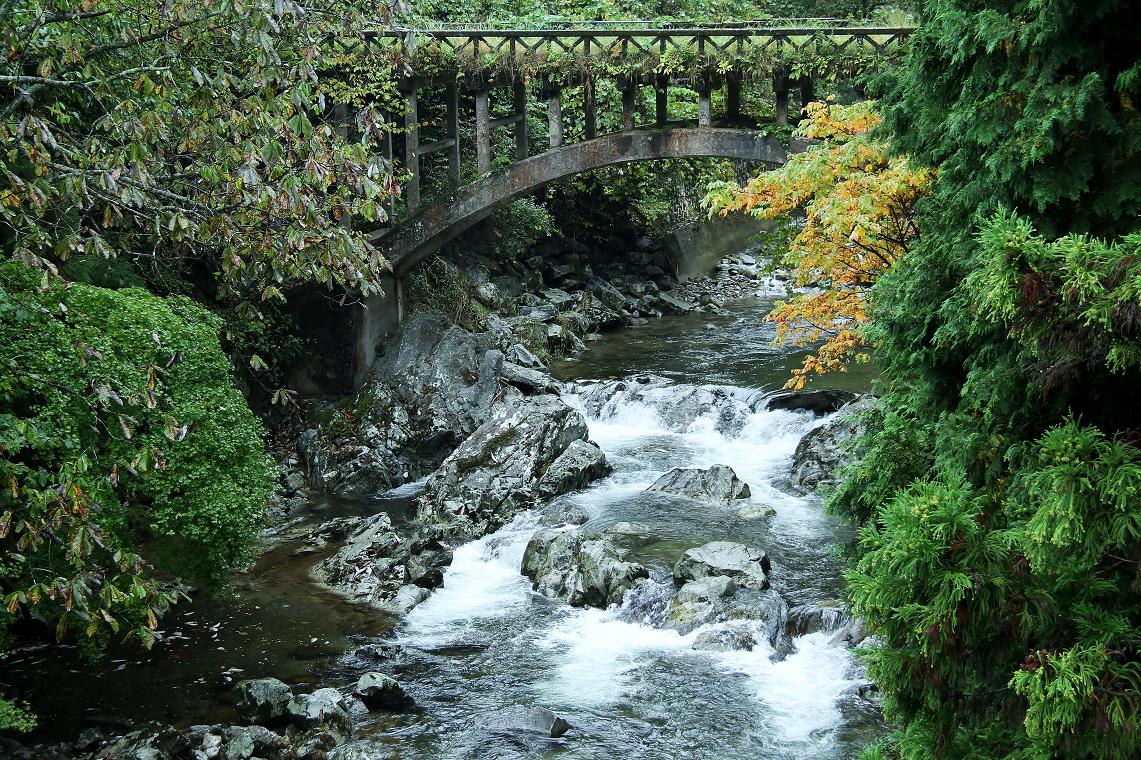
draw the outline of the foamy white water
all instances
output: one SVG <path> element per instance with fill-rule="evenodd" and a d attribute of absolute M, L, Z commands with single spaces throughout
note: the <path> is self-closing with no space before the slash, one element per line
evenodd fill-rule
<path fill-rule="evenodd" d="M 652 730 L 656 748 L 639 757 L 730 757 L 737 753 L 718 754 L 716 721 L 692 700 L 706 698 L 748 715 L 743 745 L 771 757 L 840 758 L 833 733 L 844 724 L 837 698 L 851 684 L 852 660 L 848 651 L 827 644 L 830 633 L 821 632 L 794 639 L 798 651 L 775 663 L 766 641 L 749 651 L 715 652 L 693 650 L 693 643 L 710 625 L 686 635 L 621 618 L 618 610 L 572 609 L 559 602 L 538 599 L 518 569 L 527 542 L 538 526 L 538 517 L 528 512 L 494 534 L 457 549 L 443 587 L 409 616 L 400 638 L 409 645 L 439 646 L 477 639 L 497 642 L 497 657 L 520 657 L 519 667 L 533 677 L 511 689 L 486 695 L 490 703 L 550 705 L 589 735 L 593 727 L 605 735 L 620 715 L 669 713 L 687 707 L 666 702 L 685 692 L 690 712 L 675 718 L 680 726 Z M 643 400 L 604 405 L 600 417 L 588 417 L 591 436 L 607 453 L 616 472 L 564 501 L 588 513 L 590 520 L 582 531 L 617 520 L 637 520 L 668 535 L 695 536 L 684 545 L 699 545 L 709 540 L 737 540 L 774 551 L 770 541 L 781 540 L 786 547 L 825 540 L 831 527 L 816 500 L 788 494 L 776 485 L 786 475 L 796 443 L 819 421 L 801 412 L 747 410 L 747 390 L 728 388 L 721 408 L 710 409 L 679 430 L 668 391 Z M 728 507 L 715 507 L 644 492 L 647 486 L 671 467 L 705 467 L 726 463 L 751 487 L 751 498 Z M 596 757 L 603 750 L 587 736 L 576 740 L 575 757 Z M 775 507 L 776 517 L 760 520 L 739 516 L 749 505 Z M 708 752 L 689 746 L 689 736 L 707 729 L 711 738 Z M 588 408 L 581 394 L 567 394 L 566 401 L 581 410 Z M 777 573 L 791 558 L 773 555 Z M 737 421 L 726 428 L 727 416 Z"/>

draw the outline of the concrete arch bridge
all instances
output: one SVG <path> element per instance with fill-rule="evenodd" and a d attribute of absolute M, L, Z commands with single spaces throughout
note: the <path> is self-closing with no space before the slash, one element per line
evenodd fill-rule
<path fill-rule="evenodd" d="M 383 295 L 357 306 L 351 320 L 354 384 L 360 381 L 373 361 L 377 343 L 403 319 L 403 279 L 425 258 L 504 204 L 555 181 L 606 166 L 658 159 L 716 157 L 777 167 L 786 161 L 789 148 L 757 131 L 758 122 L 742 112 L 743 90 L 760 86 L 747 68 L 762 55 L 769 60 L 803 61 L 806 55 L 846 55 L 863 62 L 898 53 L 912 29 L 854 25 L 830 20 L 804 19 L 707 25 L 625 22 L 572 24 L 539 29 L 470 28 L 394 29 L 372 35 L 369 45 L 400 46 L 408 73 L 398 84 L 403 94 L 402 134 L 386 148 L 393 165 L 406 174 L 402 210 L 392 205 L 389 225 L 368 235 L 392 265 L 393 273 Z M 624 60 L 659 60 L 670 51 L 678 51 L 703 64 L 674 75 L 637 73 L 637 66 L 612 76 L 621 98 L 621 131 L 598 135 L 598 82 Z M 788 124 L 790 92 L 804 104 L 814 99 L 812 76 L 792 77 L 792 64 L 775 67 L 770 91 L 746 95 L 772 97 L 775 125 Z M 449 194 L 422 205 L 422 158 L 444 152 Z M 681 124 L 668 120 L 670 89 L 680 87 L 697 92 L 697 123 Z M 528 102 L 535 97 L 546 107 L 545 145 L 535 151 L 528 131 Z M 492 173 L 493 131 L 510 127 L 513 147 L 506 166 Z M 501 89 L 510 91 L 511 113 L 492 118 L 491 93 Z M 575 73 L 543 72 L 542 63 L 561 57 L 576 61 Z M 640 124 L 641 88 L 653 88 L 652 122 Z M 474 180 L 462 184 L 461 161 L 468 150 L 474 153 Z M 564 94 L 573 89 L 579 114 L 564 113 Z M 566 124 L 573 117 L 581 141 L 568 142 Z M 723 89 L 723 111 L 715 116 L 713 92 Z M 434 106 L 445 113 L 442 119 L 424 117 Z M 461 102 L 473 106 L 470 115 L 461 112 Z"/>

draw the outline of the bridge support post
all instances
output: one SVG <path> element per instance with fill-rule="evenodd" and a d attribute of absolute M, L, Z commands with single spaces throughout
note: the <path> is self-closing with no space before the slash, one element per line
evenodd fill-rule
<path fill-rule="evenodd" d="M 475 130 L 477 153 L 477 171 L 480 176 L 490 172 L 491 164 L 490 125 L 489 92 L 487 88 L 481 88 L 475 92 Z"/>
<path fill-rule="evenodd" d="M 420 201 L 420 175 L 419 156 L 418 107 L 417 84 L 413 79 L 405 83 L 405 164 L 411 176 L 404 189 L 406 204 L 409 212 L 413 212 L 418 208 Z"/>
<path fill-rule="evenodd" d="M 555 148 L 563 146 L 563 123 L 561 103 L 561 89 L 556 85 L 546 83 L 543 88 L 543 97 L 547 100 L 548 112 L 550 147 Z"/>
<path fill-rule="evenodd" d="M 801 97 L 801 104 L 802 112 L 809 104 L 815 100 L 814 85 L 812 78 L 808 76 L 800 77 L 799 86 Z"/>
<path fill-rule="evenodd" d="M 459 188 L 461 179 L 459 118 L 459 94 L 457 85 L 453 83 L 447 86 L 445 95 L 447 111 L 446 120 L 447 138 L 453 141 L 448 150 L 448 172 L 450 186 L 453 190 Z"/>
<path fill-rule="evenodd" d="M 513 86 L 514 112 L 521 118 L 515 123 L 514 130 L 516 149 L 516 161 L 525 160 L 529 154 L 526 107 L 526 87 L 524 81 L 516 81 Z"/>
<path fill-rule="evenodd" d="M 664 76 L 658 76 L 655 81 L 655 121 L 658 127 L 664 126 L 668 119 L 668 78 Z"/>
<path fill-rule="evenodd" d="M 788 76 L 787 72 L 777 72 L 774 76 L 774 88 L 776 109 L 775 116 L 775 123 L 778 125 L 788 125 L 788 107 L 789 85 Z"/>
<path fill-rule="evenodd" d="M 698 122 L 698 127 L 708 127 L 712 126 L 712 114 L 711 89 L 708 84 L 701 84 L 698 90 L 699 99 Z"/>
<path fill-rule="evenodd" d="M 584 133 L 585 139 L 593 139 L 597 134 L 596 109 L 595 84 L 594 79 L 588 77 L 583 84 L 584 116 Z"/>
<path fill-rule="evenodd" d="M 732 121 L 738 119 L 740 115 L 741 95 L 741 77 L 737 74 L 729 74 L 726 81 L 726 115 L 728 120 Z"/>
<path fill-rule="evenodd" d="M 617 88 L 621 93 L 622 97 L 623 119 L 623 130 L 634 130 L 636 123 L 636 102 L 638 89 L 638 85 L 624 75 L 619 75 L 617 79 Z"/>

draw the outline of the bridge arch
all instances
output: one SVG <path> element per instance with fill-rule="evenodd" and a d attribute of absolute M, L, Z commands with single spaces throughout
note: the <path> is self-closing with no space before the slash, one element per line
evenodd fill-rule
<path fill-rule="evenodd" d="M 517 162 L 461 188 L 456 196 L 427 208 L 395 227 L 381 231 L 374 236 L 375 243 L 391 264 L 397 281 L 445 244 L 511 200 L 538 190 L 552 182 L 598 168 L 647 160 L 714 157 L 762 163 L 771 166 L 783 165 L 787 159 L 787 150 L 777 139 L 762 135 L 754 130 L 707 127 L 626 130 L 555 148 Z M 795 152 L 801 146 L 794 144 L 791 149 Z"/>

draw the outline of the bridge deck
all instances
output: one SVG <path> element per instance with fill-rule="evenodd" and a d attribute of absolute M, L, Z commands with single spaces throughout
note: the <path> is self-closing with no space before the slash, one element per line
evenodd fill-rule
<path fill-rule="evenodd" d="M 763 51 L 783 49 L 804 50 L 826 46 L 833 49 L 862 48 L 878 52 L 900 45 L 914 29 L 907 27 L 866 26 L 828 20 L 796 19 L 792 20 L 734 22 L 723 24 L 654 24 L 643 22 L 598 22 L 557 25 L 542 29 L 500 28 L 493 26 L 441 26 L 430 28 L 393 28 L 378 32 L 373 37 L 418 48 L 421 43 L 433 43 L 441 49 L 456 55 L 482 55 L 490 53 L 524 55 L 547 52 L 607 55 L 692 50 L 701 55 L 743 51 L 747 48 Z"/>

